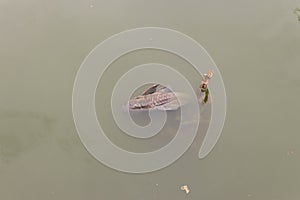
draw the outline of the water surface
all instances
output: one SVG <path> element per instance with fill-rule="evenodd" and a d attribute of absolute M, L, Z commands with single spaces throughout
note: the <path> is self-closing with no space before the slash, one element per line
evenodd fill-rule
<path fill-rule="evenodd" d="M 233 0 L 224 2 L 208 1 L 144 1 L 138 0 L 92 1 L 60 1 L 30 0 L 25 2 L 18 0 L 2 0 L 0 4 L 0 24 L 1 30 L 0 45 L 0 92 L 0 198 L 12 200 L 51 199 L 150 199 L 170 199 L 174 200 L 187 199 L 250 199 L 295 200 L 300 198 L 300 165 L 299 106 L 298 102 L 300 90 L 300 23 L 293 11 L 300 3 L 296 0 L 241 1 Z M 93 158 L 85 149 L 77 135 L 73 121 L 71 106 L 72 89 L 76 73 L 84 58 L 91 49 L 106 38 L 121 31 L 143 26 L 157 26 L 178 30 L 192 37 L 205 47 L 219 67 L 225 83 L 228 101 L 227 118 L 221 138 L 211 154 L 203 160 L 197 160 L 198 150 L 209 122 L 209 108 L 204 114 L 201 128 L 194 143 L 184 156 L 172 165 L 160 171 L 139 175 L 121 173 L 106 167 Z M 106 114 L 110 91 L 118 78 L 125 71 L 139 64 L 155 61 L 172 66 L 188 77 L 196 89 L 200 81 L 199 77 L 188 63 L 173 55 L 165 52 L 145 50 L 126 55 L 113 63 L 98 87 L 96 98 L 97 114 L 107 129 L 115 130 L 108 136 L 117 144 L 130 150 L 147 151 L 164 145 L 173 137 L 176 124 L 169 123 L 157 138 L 152 138 L 150 143 L 133 140 L 119 131 L 113 123 L 111 114 Z M 179 189 L 182 184 L 189 185 L 191 192 L 187 195 Z"/>

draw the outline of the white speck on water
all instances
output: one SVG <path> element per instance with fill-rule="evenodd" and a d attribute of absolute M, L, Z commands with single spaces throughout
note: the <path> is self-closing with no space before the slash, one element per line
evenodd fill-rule
<path fill-rule="evenodd" d="M 252 194 L 248 194 L 247 197 L 252 197 Z"/>
<path fill-rule="evenodd" d="M 180 188 L 183 192 L 184 190 L 187 195 L 190 191 L 189 187 L 186 185 L 184 185 L 180 187 Z"/>
<path fill-rule="evenodd" d="M 154 184 L 157 186 L 158 186 L 158 183 Z"/>
<path fill-rule="evenodd" d="M 91 4 L 90 7 L 91 8 L 93 8 L 95 6 Z"/>
<path fill-rule="evenodd" d="M 149 38 L 149 41 L 152 41 L 153 39 L 154 38 Z"/>

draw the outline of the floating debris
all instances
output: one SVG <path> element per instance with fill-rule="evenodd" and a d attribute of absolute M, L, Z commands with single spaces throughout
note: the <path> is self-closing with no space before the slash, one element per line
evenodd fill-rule
<path fill-rule="evenodd" d="M 90 8 L 93 8 L 94 6 L 95 5 L 90 5 Z"/>
<path fill-rule="evenodd" d="M 208 73 L 203 75 L 202 78 L 201 84 L 200 86 L 201 92 L 205 94 L 204 99 L 203 97 L 202 104 L 203 104 L 207 103 L 209 94 L 209 91 L 207 87 L 208 83 L 208 81 L 212 78 L 213 74 L 214 73 L 210 70 L 209 69 Z"/>
<path fill-rule="evenodd" d="M 187 195 L 190 191 L 189 187 L 186 185 L 184 185 L 180 187 L 180 188 L 183 192 L 184 190 Z"/>

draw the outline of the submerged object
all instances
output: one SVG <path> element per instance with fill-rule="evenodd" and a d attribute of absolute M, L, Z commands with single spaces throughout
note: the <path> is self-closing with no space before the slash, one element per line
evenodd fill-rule
<path fill-rule="evenodd" d="M 155 84 L 142 93 L 142 94 L 135 97 L 129 100 L 128 105 L 130 110 L 156 110 L 154 109 L 161 110 L 176 110 L 180 108 L 182 106 L 187 103 L 188 98 L 186 94 L 171 91 L 170 89 L 164 86 L 159 84 Z M 207 103 L 209 94 L 209 91 L 207 87 L 208 83 L 208 81 L 212 78 L 213 74 L 212 70 L 207 72 L 209 73 L 203 75 L 202 80 L 200 86 L 201 95 L 200 100 L 202 97 L 202 104 L 203 104 Z"/>
<path fill-rule="evenodd" d="M 296 8 L 295 8 L 293 13 L 297 15 L 298 19 L 299 22 L 300 20 L 300 8 L 298 7 Z"/>

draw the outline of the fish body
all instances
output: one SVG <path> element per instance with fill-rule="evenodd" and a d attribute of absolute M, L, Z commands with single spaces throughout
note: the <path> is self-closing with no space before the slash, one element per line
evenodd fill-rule
<path fill-rule="evenodd" d="M 169 92 L 165 93 L 156 92 L 149 94 L 145 95 L 141 95 L 134 98 L 129 101 L 129 109 L 134 110 L 151 110 L 155 109 L 162 110 L 177 110 L 180 106 L 175 93 Z"/>
<path fill-rule="evenodd" d="M 132 110 L 176 110 L 190 101 L 190 98 L 185 94 L 171 91 L 169 88 L 159 84 L 155 84 L 149 88 L 140 95 L 133 98 L 129 100 L 128 105 L 129 109 Z M 203 75 L 200 87 L 201 94 L 199 99 L 202 99 L 202 104 L 207 104 L 209 92 L 207 86 L 209 80 L 213 77 L 213 72 L 209 69 L 208 73 Z"/>

